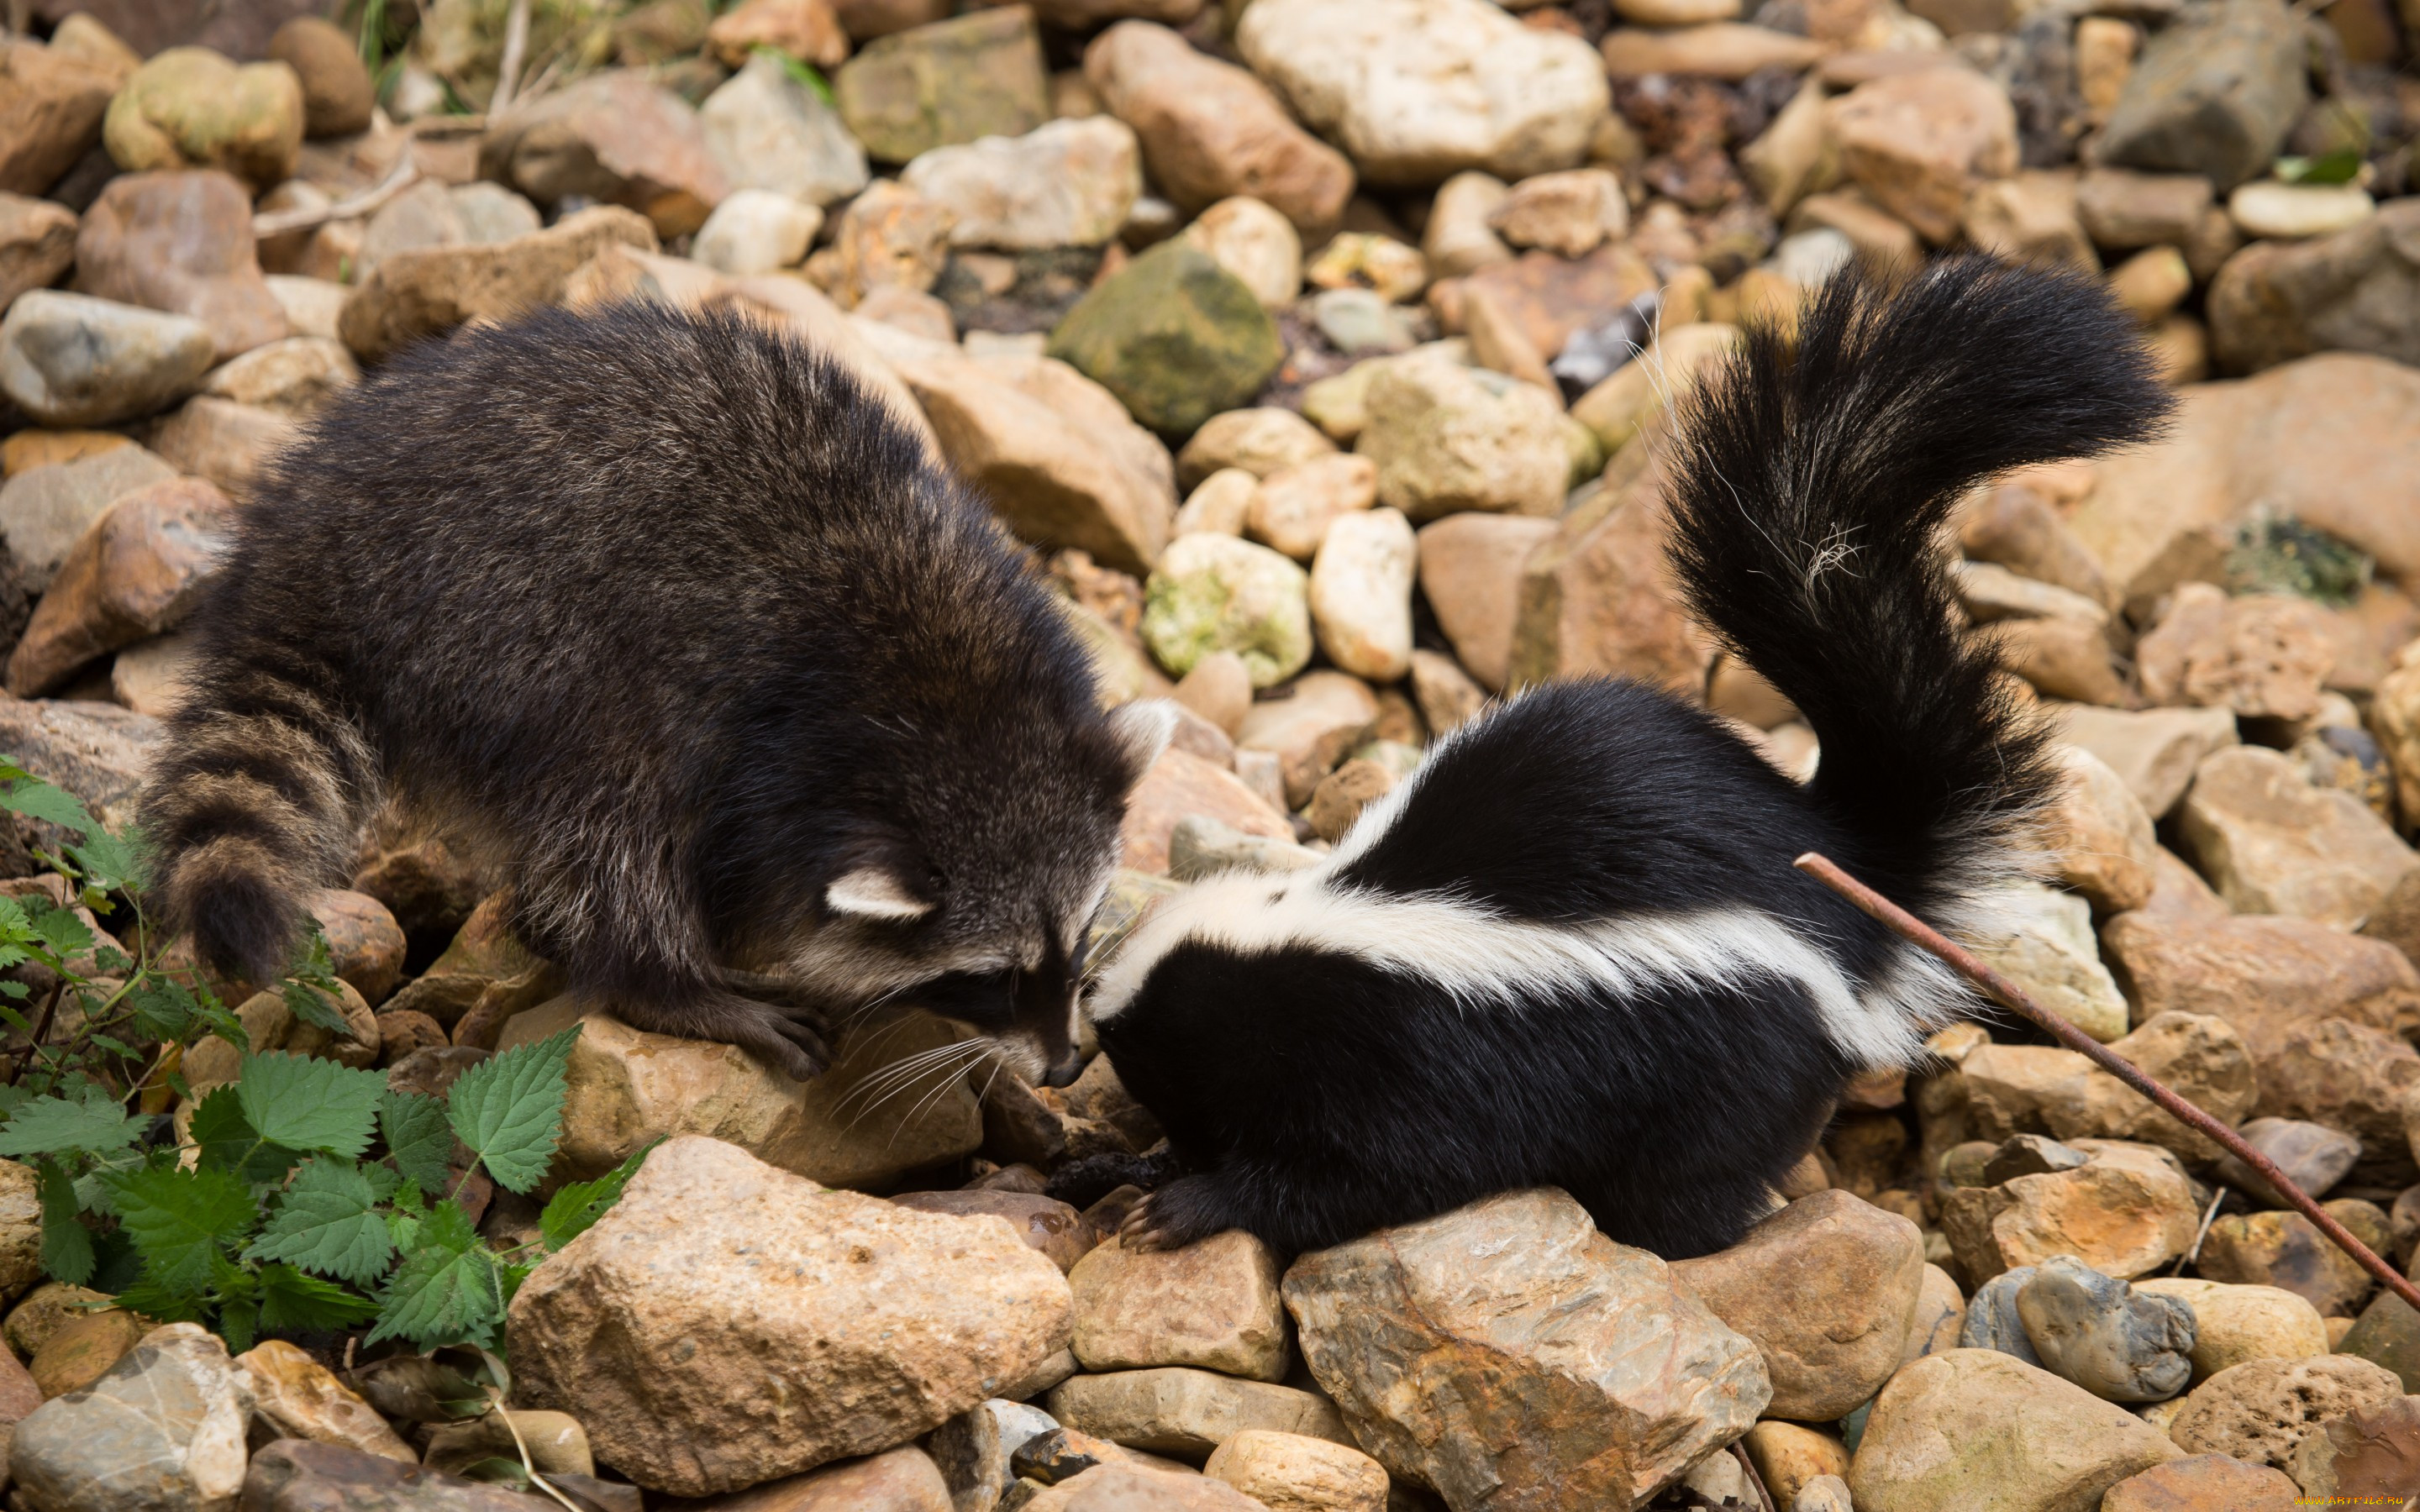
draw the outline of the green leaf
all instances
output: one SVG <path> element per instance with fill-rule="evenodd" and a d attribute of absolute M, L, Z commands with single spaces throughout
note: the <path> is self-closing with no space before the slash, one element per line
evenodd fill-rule
<path fill-rule="evenodd" d="M 331 999 L 332 995 L 312 985 L 294 980 L 287 980 L 281 989 L 282 1000 L 297 1020 L 334 1034 L 350 1038 L 351 1028 L 344 1015 Z"/>
<path fill-rule="evenodd" d="M 271 1332 L 336 1330 L 366 1321 L 378 1313 L 376 1304 L 332 1282 L 306 1274 L 287 1264 L 271 1264 L 259 1272 L 260 1325 Z"/>
<path fill-rule="evenodd" d="M 97 939 L 92 930 L 70 909 L 53 906 L 29 915 L 29 919 L 33 933 L 54 955 L 63 961 L 87 955 L 95 949 Z"/>
<path fill-rule="evenodd" d="M 80 1205 L 71 1179 L 55 1160 L 44 1159 L 36 1165 L 42 1227 L 41 1260 L 44 1272 L 54 1280 L 80 1287 L 90 1279 L 96 1263 L 91 1230 L 78 1219 Z"/>
<path fill-rule="evenodd" d="M 104 1094 L 73 1101 L 54 1095 L 38 1098 L 21 1107 L 0 1131 L 0 1156 L 15 1157 L 78 1151 L 104 1156 L 128 1148 L 142 1135 L 149 1119 L 130 1114 Z"/>
<path fill-rule="evenodd" d="M 198 1102 L 189 1127 L 189 1138 L 196 1146 L 201 1168 L 234 1170 L 253 1183 L 277 1181 L 304 1157 L 299 1153 L 262 1140 L 244 1114 L 237 1088 L 231 1084 L 214 1088 Z"/>
<path fill-rule="evenodd" d="M 456 1141 L 444 1103 L 438 1099 L 419 1094 L 389 1090 L 380 1094 L 380 1118 L 385 1140 L 400 1175 L 422 1189 L 442 1191 L 449 1178 L 449 1161 Z"/>
<path fill-rule="evenodd" d="M 160 976 L 147 976 L 129 990 L 125 1001 L 133 1013 L 136 1029 L 147 1039 L 163 1042 L 187 1041 L 199 1018 L 199 1005 L 192 993 L 181 985 Z"/>
<path fill-rule="evenodd" d="M 638 1150 L 612 1171 L 595 1180 L 568 1184 L 559 1190 L 544 1208 L 540 1219 L 541 1241 L 549 1254 L 558 1250 L 595 1224 L 617 1201 L 627 1182 L 664 1136 L 659 1136 Z"/>
<path fill-rule="evenodd" d="M 65 846 L 66 854 L 83 874 L 85 883 L 83 902 L 99 912 L 107 912 L 106 894 L 140 886 L 144 870 L 141 846 L 97 828 L 82 843 Z"/>
<path fill-rule="evenodd" d="M 497 1182 L 517 1193 L 528 1193 L 543 1179 L 558 1143 L 566 1088 L 566 1065 L 580 1030 L 577 1025 L 543 1041 L 512 1048 L 465 1072 L 451 1087 L 448 1114 L 457 1135 L 485 1165 Z"/>
<path fill-rule="evenodd" d="M 2343 147 L 2315 157 L 2288 156 L 2279 158 L 2274 164 L 2276 176 L 2288 183 L 2341 185 L 2351 182 L 2358 177 L 2364 161 L 2360 150 L 2350 147 Z"/>
<path fill-rule="evenodd" d="M 11 762 L 9 769 L 20 775 L 0 792 L 0 807 L 61 827 L 87 837 L 101 828 L 79 799 L 62 788 L 26 773 Z"/>
<path fill-rule="evenodd" d="M 258 1217 L 249 1188 L 238 1174 L 223 1170 L 184 1169 L 164 1165 L 113 1175 L 106 1180 L 123 1230 L 130 1236 L 145 1260 L 145 1278 L 170 1294 L 196 1294 L 209 1281 L 212 1257 L 249 1236 Z"/>
<path fill-rule="evenodd" d="M 330 1060 L 277 1053 L 243 1056 L 236 1086 L 245 1117 L 261 1137 L 292 1149 L 321 1151 L 356 1158 L 368 1147 L 385 1082 L 379 1072 L 349 1069 Z"/>
<path fill-rule="evenodd" d="M 209 1303 L 200 1289 L 181 1290 L 163 1286 L 146 1272 L 113 1293 L 119 1304 L 128 1310 L 163 1322 L 199 1321 Z"/>
<path fill-rule="evenodd" d="M 350 1162 L 319 1157 L 302 1165 L 279 1200 L 277 1209 L 244 1256 L 249 1261 L 286 1261 L 302 1269 L 364 1285 L 384 1275 L 395 1253 L 383 1217 L 376 1210 L 381 1195 L 364 1169 Z"/>
<path fill-rule="evenodd" d="M 504 1308 L 502 1281 L 492 1257 L 480 1242 L 468 1216 L 456 1201 L 441 1201 L 420 1225 L 412 1246 L 381 1290 L 379 1322 L 363 1342 L 367 1345 L 400 1336 L 425 1351 L 446 1343 L 469 1341 L 489 1345 Z"/>

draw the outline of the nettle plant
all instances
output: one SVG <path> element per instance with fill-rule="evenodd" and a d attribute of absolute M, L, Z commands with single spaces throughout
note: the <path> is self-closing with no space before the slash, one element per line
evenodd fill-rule
<path fill-rule="evenodd" d="M 37 965 L 54 983 L 39 995 L 23 981 L 0 980 L 0 1019 L 26 1046 L 0 1090 L 0 1155 L 28 1163 L 39 1176 L 44 1272 L 54 1279 L 115 1294 L 118 1305 L 156 1319 L 205 1321 L 240 1351 L 263 1333 L 307 1334 L 372 1325 L 361 1344 L 396 1340 L 425 1351 L 457 1344 L 496 1349 L 505 1306 L 533 1264 L 590 1227 L 614 1201 L 646 1150 L 598 1180 L 564 1185 L 543 1208 L 536 1239 L 500 1250 L 481 1238 L 460 1195 L 480 1172 L 511 1193 L 530 1194 L 543 1181 L 559 1140 L 573 1029 L 500 1054 L 461 1072 L 442 1098 L 390 1089 L 382 1073 L 295 1055 L 252 1052 L 242 1025 L 193 967 L 174 965 L 142 913 L 143 854 L 138 837 L 112 835 L 70 795 L 0 757 L 0 806 L 73 837 L 39 856 L 68 884 L 70 907 L 40 894 L 0 899 L 0 971 Z M 276 989 L 298 1020 L 344 1034 L 328 948 L 315 930 L 302 959 Z M 240 1051 L 236 1079 L 204 1093 L 180 1132 L 166 1108 L 193 1094 L 180 1071 L 187 1049 L 215 1036 Z M 127 916 L 133 953 L 102 941 L 76 908 L 99 917 Z"/>

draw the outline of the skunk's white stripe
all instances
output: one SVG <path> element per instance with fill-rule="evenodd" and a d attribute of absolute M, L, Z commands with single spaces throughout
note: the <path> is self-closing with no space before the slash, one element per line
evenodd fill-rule
<path fill-rule="evenodd" d="M 1505 918 L 1467 900 L 1435 895 L 1401 897 L 1334 888 L 1326 868 L 1280 878 L 1253 875 L 1214 881 L 1169 903 L 1128 941 L 1104 977 L 1091 1011 L 1097 1021 L 1122 1011 L 1160 960 L 1183 944 L 1197 943 L 1253 955 L 1297 949 L 1354 957 L 1433 983 L 1466 1007 L 1512 1006 L 1548 993 L 1599 993 L 1626 997 L 1664 985 L 1695 982 L 1737 987 L 1758 978 L 1796 981 L 1810 995 L 1829 1036 L 1845 1056 L 1868 1067 L 1906 1064 L 1920 1049 L 1921 1026 L 1932 1016 L 1929 977 L 1901 969 L 1862 994 L 1826 953 L 1770 916 L 1737 907 L 1554 925 Z"/>

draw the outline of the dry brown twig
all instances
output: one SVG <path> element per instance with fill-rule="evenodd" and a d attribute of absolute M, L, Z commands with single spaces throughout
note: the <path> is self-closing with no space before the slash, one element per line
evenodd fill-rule
<path fill-rule="evenodd" d="M 2329 1214 L 2270 1159 L 2254 1149 L 2233 1130 L 2087 1035 L 2064 1017 L 2036 1003 L 2022 988 L 1818 853 L 1808 852 L 1793 863 L 1901 937 L 1939 958 L 1988 995 L 2118 1077 L 2179 1120 L 2213 1140 L 2259 1175 L 2272 1189 L 2404 1302 L 2420 1310 L 2420 1289 Z"/>
<path fill-rule="evenodd" d="M 513 0 L 507 17 L 497 84 L 486 113 L 489 118 L 500 118 L 507 113 L 516 96 L 528 41 L 531 15 L 530 0 Z"/>
<path fill-rule="evenodd" d="M 313 228 L 329 222 L 364 217 L 375 211 L 419 178 L 419 170 L 409 143 L 391 170 L 377 186 L 343 200 L 320 207 L 267 212 L 254 216 L 253 229 L 256 239 Z"/>

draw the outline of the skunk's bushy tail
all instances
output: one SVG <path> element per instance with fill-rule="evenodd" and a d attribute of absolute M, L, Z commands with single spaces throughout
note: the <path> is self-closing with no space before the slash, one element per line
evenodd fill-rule
<path fill-rule="evenodd" d="M 1990 641 L 1959 628 L 1941 528 L 1962 494 L 1986 476 L 2018 465 L 2094 455 L 2155 435 L 2170 407 L 2134 327 L 2098 285 L 2076 276 L 1969 257 L 1938 262 L 1892 289 L 1843 274 L 1809 300 L 1794 335 L 1752 327 L 1739 354 L 1710 377 L 1686 408 L 1673 477 L 1673 559 L 1692 607 L 1728 646 L 1798 704 L 1822 743 L 1814 794 L 1857 833 L 1869 878 L 1919 910 L 1950 901 L 2049 793 L 2043 736 L 1999 681 Z"/>

